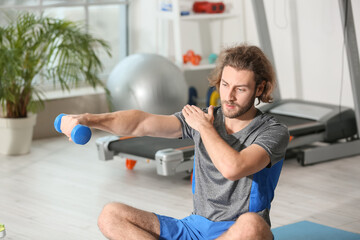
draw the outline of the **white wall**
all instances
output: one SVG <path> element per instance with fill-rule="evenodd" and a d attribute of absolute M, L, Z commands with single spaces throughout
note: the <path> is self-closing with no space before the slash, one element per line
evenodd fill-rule
<path fill-rule="evenodd" d="M 154 53 L 156 48 L 156 10 L 157 0 L 131 0 L 129 7 L 129 43 L 130 53 Z"/>
<path fill-rule="evenodd" d="M 265 5 L 271 36 L 281 94 L 283 98 L 297 98 L 334 104 L 339 104 L 341 79 L 341 62 L 343 38 L 338 4 L 338 0 L 265 0 Z M 133 0 L 130 6 L 130 53 L 149 52 L 147 53 L 156 53 L 156 20 L 155 16 L 157 0 Z M 237 1 L 242 10 L 241 26 L 237 26 L 233 23 L 228 23 L 226 35 L 226 39 L 232 39 L 226 43 L 241 42 L 245 41 L 251 44 L 258 45 L 258 41 L 251 0 Z M 353 102 L 348 70 L 345 55 L 344 77 L 342 97 L 341 101 L 343 105 L 353 107 Z M 352 1 L 353 8 L 358 34 L 360 30 L 360 1 Z M 360 37 L 357 33 L 358 45 L 360 47 L 359 41 Z"/>

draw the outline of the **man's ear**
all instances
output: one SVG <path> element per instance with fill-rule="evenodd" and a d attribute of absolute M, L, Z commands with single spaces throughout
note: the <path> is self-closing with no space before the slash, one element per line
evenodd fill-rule
<path fill-rule="evenodd" d="M 265 88 L 266 82 L 267 81 L 263 81 L 259 84 L 258 85 L 256 91 L 257 91 L 256 93 L 256 97 L 257 97 L 261 96 Z"/>

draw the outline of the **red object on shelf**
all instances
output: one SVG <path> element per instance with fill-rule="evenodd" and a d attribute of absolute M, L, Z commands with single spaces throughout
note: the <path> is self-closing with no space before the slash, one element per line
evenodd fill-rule
<path fill-rule="evenodd" d="M 185 55 L 183 55 L 183 63 L 185 64 L 189 62 L 190 62 L 194 65 L 199 65 L 201 60 L 202 59 L 200 55 L 195 54 L 194 51 L 190 50 L 189 49 Z"/>
<path fill-rule="evenodd" d="M 193 11 L 196 13 L 221 13 L 225 11 L 225 4 L 222 2 L 217 2 L 199 1 L 195 1 L 193 5 Z"/>

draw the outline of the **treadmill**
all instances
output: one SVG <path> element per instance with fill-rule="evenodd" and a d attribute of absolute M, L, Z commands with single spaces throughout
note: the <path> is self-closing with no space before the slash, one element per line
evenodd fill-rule
<path fill-rule="evenodd" d="M 279 101 L 261 108 L 261 110 L 268 113 L 276 118 L 281 122 L 287 125 L 290 133 L 290 141 L 287 149 L 286 158 L 296 157 L 299 163 L 303 165 L 313 164 L 322 161 L 358 154 L 358 150 L 351 154 L 353 147 L 351 143 L 356 139 L 357 130 L 355 113 L 352 109 L 345 107 L 339 108 L 339 106 L 314 102 L 291 99 Z M 340 148 L 335 148 L 336 145 Z"/>
<path fill-rule="evenodd" d="M 291 137 L 287 152 L 288 157 L 295 155 L 301 166 L 360 154 L 360 142 L 359 138 L 360 120 L 360 65 L 351 4 L 351 0 L 338 0 L 343 23 L 347 23 L 344 29 L 347 54 L 354 100 L 354 109 L 328 104 L 293 99 L 281 100 L 279 88 L 274 90 L 274 102 L 260 107 L 263 112 L 269 113 L 288 126 Z M 193 165 L 194 145 L 191 139 L 171 139 L 147 137 L 126 137 L 108 136 L 96 140 L 100 160 L 110 160 L 117 156 L 126 158 L 126 165 L 128 169 L 132 169 L 136 160 L 155 161 L 158 175 L 169 176 L 184 171 L 191 172 Z M 275 68 L 263 0 L 252 0 L 261 47 Z"/>

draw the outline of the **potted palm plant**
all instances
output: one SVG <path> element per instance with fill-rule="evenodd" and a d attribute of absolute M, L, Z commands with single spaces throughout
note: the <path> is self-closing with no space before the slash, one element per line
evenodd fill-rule
<path fill-rule="evenodd" d="M 97 55 L 99 51 L 104 51 L 110 56 L 110 47 L 105 41 L 96 38 L 85 32 L 82 24 L 69 21 L 42 16 L 38 16 L 33 13 L 21 13 L 5 27 L 0 27 L 0 102 L 2 110 L 0 118 L 0 153 L 9 155 L 24 154 L 29 152 L 32 139 L 32 134 L 36 119 L 36 113 L 44 107 L 44 97 L 39 79 L 50 81 L 60 86 L 62 90 L 69 90 L 84 82 L 94 87 L 100 86 L 106 88 L 98 76 L 103 66 Z M 28 142 L 21 143 L 22 139 Z"/>

